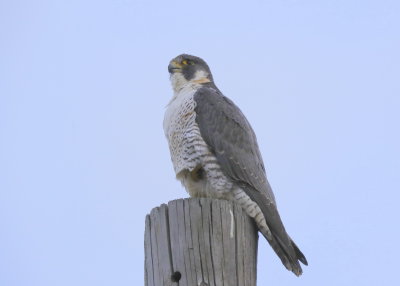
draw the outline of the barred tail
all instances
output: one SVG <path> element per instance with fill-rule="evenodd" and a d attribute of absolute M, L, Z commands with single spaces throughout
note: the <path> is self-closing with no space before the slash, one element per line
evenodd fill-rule
<path fill-rule="evenodd" d="M 299 276 L 303 273 L 299 261 L 306 265 L 308 265 L 306 258 L 294 242 L 290 238 L 285 229 L 275 205 L 272 201 L 268 201 L 266 197 L 252 188 L 247 186 L 246 188 L 234 190 L 233 195 L 234 200 L 238 202 L 246 212 L 250 216 L 254 219 L 260 231 L 267 240 L 286 268 L 291 271 L 297 276 Z"/>
<path fill-rule="evenodd" d="M 267 237 L 262 231 L 262 233 L 265 237 L 279 258 L 281 259 L 282 263 L 288 270 L 293 272 L 296 276 L 300 276 L 303 272 L 299 261 L 303 263 L 304 265 L 308 265 L 306 258 L 294 242 L 289 238 L 290 245 L 286 245 L 275 235 L 273 233 L 271 238 Z"/>

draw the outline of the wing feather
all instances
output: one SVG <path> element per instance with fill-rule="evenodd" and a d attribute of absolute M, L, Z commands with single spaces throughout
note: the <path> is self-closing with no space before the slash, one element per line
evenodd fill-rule
<path fill-rule="evenodd" d="M 194 96 L 196 103 L 196 121 L 198 124 L 203 138 L 216 156 L 221 166 L 227 175 L 234 180 L 245 182 L 258 191 L 265 195 L 267 199 L 275 204 L 275 199 L 266 177 L 263 161 L 258 146 L 255 134 L 248 121 L 238 107 L 229 99 L 221 94 L 218 90 L 210 88 L 200 88 Z"/>
<path fill-rule="evenodd" d="M 195 93 L 194 98 L 196 105 L 195 109 L 196 115 L 196 121 L 199 127 L 201 135 L 217 159 L 225 175 L 241 186 L 248 196 L 257 203 L 264 215 L 267 224 L 274 238 L 267 238 L 282 261 L 286 266 L 298 275 L 302 273 L 298 260 L 306 262 L 305 258 L 291 240 L 284 227 L 277 209 L 275 199 L 271 188 L 267 179 L 263 162 L 259 149 L 254 131 L 240 109 L 229 99 L 221 94 L 218 89 L 211 87 L 202 87 Z M 290 266 L 286 265 L 286 260 L 290 260 Z"/>

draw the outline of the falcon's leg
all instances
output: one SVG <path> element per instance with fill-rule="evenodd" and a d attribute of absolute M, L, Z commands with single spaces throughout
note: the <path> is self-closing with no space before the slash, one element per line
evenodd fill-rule
<path fill-rule="evenodd" d="M 264 215 L 261 210 L 259 206 L 253 201 L 250 198 L 241 188 L 238 187 L 233 190 L 233 200 L 241 206 L 245 211 L 248 215 L 254 219 L 260 232 L 268 239 L 270 240 L 272 237 L 270 230 L 266 222 Z"/>
<path fill-rule="evenodd" d="M 196 166 L 192 171 L 186 170 L 182 171 L 177 177 L 181 182 L 191 197 L 204 197 L 220 199 L 232 200 L 232 191 L 233 185 L 227 177 L 223 174 L 218 165 L 213 163 L 211 160 L 215 158 L 209 158 L 208 164 Z"/>
<path fill-rule="evenodd" d="M 181 182 L 184 187 L 191 197 L 206 197 L 206 193 L 205 191 L 207 188 L 207 184 L 208 184 L 204 169 L 203 169 L 201 165 L 198 165 L 195 169 L 191 171 L 187 170 L 182 171 L 177 177 Z"/>

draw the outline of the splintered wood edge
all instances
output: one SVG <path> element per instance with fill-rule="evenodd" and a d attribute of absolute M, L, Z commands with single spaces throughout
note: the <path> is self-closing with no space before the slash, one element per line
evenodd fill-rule
<path fill-rule="evenodd" d="M 189 198 L 175 200 L 155 208 L 146 216 L 144 241 L 145 251 L 145 286 L 177 285 L 184 286 L 200 285 L 215 286 L 221 285 L 236 286 L 256 286 L 257 247 L 258 237 L 257 230 L 252 219 L 236 204 L 225 200 L 219 200 L 204 198 Z"/>

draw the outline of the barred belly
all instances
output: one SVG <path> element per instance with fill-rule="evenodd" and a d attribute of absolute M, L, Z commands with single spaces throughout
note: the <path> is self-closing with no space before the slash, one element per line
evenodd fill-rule
<path fill-rule="evenodd" d="M 216 158 L 212 153 L 201 135 L 199 127 L 196 122 L 196 117 L 195 110 L 196 104 L 193 98 L 196 89 L 192 86 L 189 86 L 174 97 L 168 106 L 164 120 L 164 131 L 169 143 L 171 157 L 176 175 L 191 197 L 205 197 L 230 200 L 237 202 L 246 212 L 250 216 L 254 218 L 261 232 L 267 236 L 271 235 L 262 212 L 258 205 L 248 197 L 246 193 L 224 174 Z"/>
<path fill-rule="evenodd" d="M 224 175 L 218 164 L 216 157 L 212 154 L 207 145 L 202 138 L 196 119 L 195 109 L 196 105 L 193 96 L 196 91 L 196 86 L 189 86 L 176 94 L 168 106 L 165 114 L 164 123 L 164 131 L 169 143 L 170 153 L 177 179 L 181 181 L 190 195 L 194 197 L 211 197 L 228 199 L 234 186 L 232 182 Z"/>
<path fill-rule="evenodd" d="M 231 198 L 234 185 L 232 181 L 224 175 L 217 161 L 217 158 L 213 155 L 204 141 L 201 137 L 199 129 L 195 123 L 192 130 L 193 137 L 189 140 L 193 140 L 191 144 L 193 144 L 195 153 L 191 155 L 196 157 L 197 164 L 193 170 L 186 169 L 177 174 L 177 178 L 182 182 L 191 197 L 207 197 L 225 199 L 229 199 Z"/>

